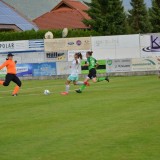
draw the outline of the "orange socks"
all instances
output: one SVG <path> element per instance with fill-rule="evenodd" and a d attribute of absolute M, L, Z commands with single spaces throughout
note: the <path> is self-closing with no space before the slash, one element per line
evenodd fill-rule
<path fill-rule="evenodd" d="M 4 81 L 0 81 L 0 85 L 3 85 Z"/>
<path fill-rule="evenodd" d="M 21 87 L 17 86 L 14 88 L 13 95 L 14 95 L 18 93 L 20 88 Z"/>

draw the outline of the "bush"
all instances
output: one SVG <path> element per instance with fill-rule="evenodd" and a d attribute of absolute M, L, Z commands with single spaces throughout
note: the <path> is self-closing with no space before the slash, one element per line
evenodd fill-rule
<path fill-rule="evenodd" d="M 43 39 L 45 34 L 48 30 L 42 30 L 37 31 L 33 30 L 29 30 L 31 31 L 17 32 L 0 32 L 0 41 L 7 41 L 24 40 L 39 39 Z M 68 38 L 69 37 L 83 37 L 96 36 L 100 36 L 100 34 L 92 30 L 69 30 Z M 56 38 L 61 38 L 62 36 L 62 30 L 49 30 L 50 31 L 53 33 L 55 39 Z"/>

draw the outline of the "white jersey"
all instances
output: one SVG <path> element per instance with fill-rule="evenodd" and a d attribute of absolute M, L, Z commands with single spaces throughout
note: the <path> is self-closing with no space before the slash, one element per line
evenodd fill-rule
<path fill-rule="evenodd" d="M 71 72 L 71 76 L 76 77 L 74 76 L 78 76 L 79 72 L 79 67 L 81 66 L 81 62 L 80 59 L 77 59 L 78 63 L 76 63 L 76 60 L 74 60 L 72 61 Z"/>

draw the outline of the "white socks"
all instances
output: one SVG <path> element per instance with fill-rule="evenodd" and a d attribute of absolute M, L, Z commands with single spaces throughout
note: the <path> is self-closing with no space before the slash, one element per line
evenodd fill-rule
<path fill-rule="evenodd" d="M 78 81 L 77 80 L 76 85 L 83 85 L 85 83 L 82 81 Z"/>
<path fill-rule="evenodd" d="M 76 85 L 83 85 L 85 83 L 82 81 L 78 81 L 77 80 Z M 69 93 L 70 85 L 66 85 L 66 92 Z"/>
<path fill-rule="evenodd" d="M 66 85 L 66 91 L 68 94 L 70 87 L 70 85 Z"/>

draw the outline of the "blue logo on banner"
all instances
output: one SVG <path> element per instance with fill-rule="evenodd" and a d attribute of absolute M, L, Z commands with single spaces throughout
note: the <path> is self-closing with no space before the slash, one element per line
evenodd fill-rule
<path fill-rule="evenodd" d="M 32 65 L 30 64 L 17 64 L 16 67 L 17 71 L 17 75 L 18 77 L 22 77 L 33 76 L 32 71 Z"/>
<path fill-rule="evenodd" d="M 29 48 L 44 48 L 44 41 L 42 40 L 29 40 Z"/>
<path fill-rule="evenodd" d="M 17 71 L 17 76 L 19 77 L 23 77 L 38 76 L 49 76 L 56 75 L 56 63 L 54 62 L 50 62 L 52 63 L 34 63 L 22 64 L 18 64 L 16 65 Z"/>
<path fill-rule="evenodd" d="M 49 76 L 56 75 L 56 63 L 43 63 L 39 64 L 33 64 L 33 76 Z"/>

